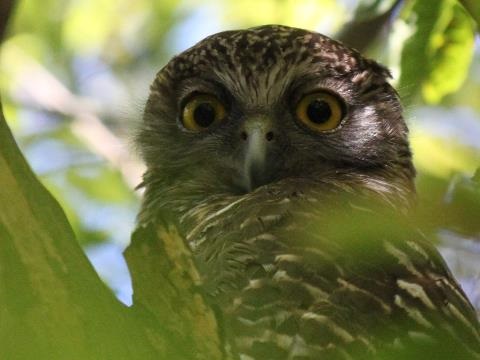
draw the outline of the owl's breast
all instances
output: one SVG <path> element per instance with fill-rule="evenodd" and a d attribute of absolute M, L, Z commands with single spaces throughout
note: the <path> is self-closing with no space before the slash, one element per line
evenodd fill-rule
<path fill-rule="evenodd" d="M 312 188 L 305 192 L 301 186 L 293 186 L 278 192 L 273 188 L 239 197 L 212 199 L 192 210 L 184 223 L 188 225 L 187 238 L 195 255 L 210 300 L 222 310 L 228 336 L 235 351 L 257 359 L 306 357 L 314 359 L 341 354 L 354 357 L 404 352 L 438 352 L 438 340 L 444 344 L 442 356 L 447 355 L 456 357 L 480 352 L 479 326 L 472 308 L 435 249 L 404 223 L 397 223 L 389 210 L 366 205 L 365 198 L 347 197 L 342 193 Z"/>

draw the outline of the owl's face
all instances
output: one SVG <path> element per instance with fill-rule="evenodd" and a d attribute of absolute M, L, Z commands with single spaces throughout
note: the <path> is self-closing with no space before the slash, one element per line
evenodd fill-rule
<path fill-rule="evenodd" d="M 356 173 L 401 183 L 404 187 L 413 189 L 413 170 L 407 136 L 407 130 L 396 93 L 386 80 L 389 75 L 386 69 L 337 42 L 317 33 L 281 26 L 264 26 L 246 30 L 224 32 L 209 37 L 174 58 L 160 71 L 151 88 L 151 92 L 145 111 L 143 124 L 137 138 L 141 152 L 147 164 L 146 185 L 158 186 L 206 195 L 223 193 L 240 194 L 250 192 L 263 185 L 275 183 L 286 178 L 320 178 L 326 174 L 339 173 Z"/>

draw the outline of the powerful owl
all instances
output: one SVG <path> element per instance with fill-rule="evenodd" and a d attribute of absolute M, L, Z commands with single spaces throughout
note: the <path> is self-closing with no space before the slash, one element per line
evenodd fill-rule
<path fill-rule="evenodd" d="M 314 32 L 282 26 L 271 25 L 212 35 L 174 58 L 159 72 L 153 83 L 136 141 L 147 167 L 144 177 L 145 196 L 139 218 L 140 224 L 154 221 L 165 212 L 173 215 L 193 255 L 203 280 L 203 289 L 211 306 L 215 308 L 224 333 L 226 356 L 241 359 L 403 359 L 429 355 L 435 359 L 461 359 L 480 358 L 480 327 L 474 310 L 437 251 L 411 224 L 408 214 L 415 197 L 414 170 L 406 125 L 397 93 L 388 82 L 389 70 L 338 42 Z"/>

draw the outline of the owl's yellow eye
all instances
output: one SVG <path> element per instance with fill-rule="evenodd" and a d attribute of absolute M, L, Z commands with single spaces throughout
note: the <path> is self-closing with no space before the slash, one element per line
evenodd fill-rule
<path fill-rule="evenodd" d="M 302 98 L 298 104 L 296 110 L 296 115 L 299 121 L 314 131 L 321 132 L 335 129 L 339 126 L 344 115 L 343 105 L 339 99 L 333 95 L 327 92 L 316 92 L 307 95 Z"/>
<path fill-rule="evenodd" d="M 225 118 L 226 110 L 222 103 L 214 96 L 205 94 L 199 94 L 190 99 L 184 107 L 182 114 L 182 123 L 185 128 L 192 131 L 202 131 L 207 129 L 211 126 L 220 122 Z"/>

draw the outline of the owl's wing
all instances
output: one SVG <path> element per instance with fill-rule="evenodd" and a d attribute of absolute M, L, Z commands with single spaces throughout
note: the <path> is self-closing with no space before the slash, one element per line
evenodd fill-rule
<path fill-rule="evenodd" d="M 427 355 L 437 359 L 480 359 L 480 328 L 475 312 L 435 248 L 391 211 L 340 198 L 333 202 L 318 196 L 309 197 L 295 191 L 289 196 L 271 196 L 241 199 L 226 206 L 215 207 L 214 202 L 197 209 L 198 214 L 210 213 L 208 217 L 199 216 L 188 237 L 195 252 L 212 302 L 221 308 L 232 352 L 239 354 L 241 359 L 409 359 Z"/>

